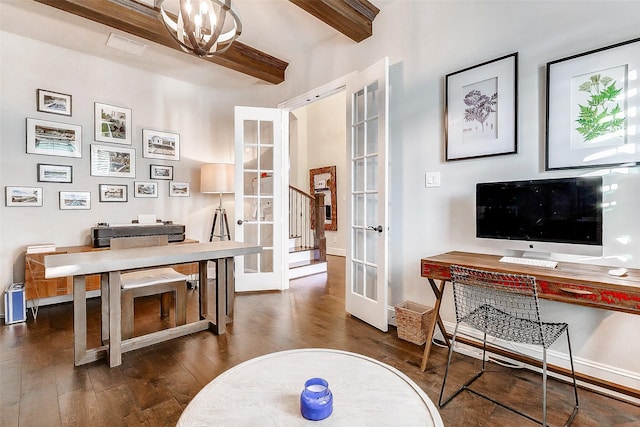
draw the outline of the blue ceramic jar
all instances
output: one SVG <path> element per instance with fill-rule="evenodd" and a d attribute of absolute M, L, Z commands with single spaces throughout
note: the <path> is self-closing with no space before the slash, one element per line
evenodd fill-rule
<path fill-rule="evenodd" d="M 333 396 L 328 386 L 328 382 L 321 378 L 311 378 L 305 382 L 305 385 L 300 397 L 300 403 L 301 413 L 304 418 L 315 421 L 324 419 L 331 415 L 333 408 Z"/>

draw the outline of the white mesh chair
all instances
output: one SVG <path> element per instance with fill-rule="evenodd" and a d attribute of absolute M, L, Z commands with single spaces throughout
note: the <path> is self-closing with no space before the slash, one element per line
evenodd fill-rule
<path fill-rule="evenodd" d="M 456 325 L 449 352 L 447 364 L 439 398 L 439 406 L 443 407 L 462 391 L 467 390 L 544 426 L 547 425 L 546 397 L 547 367 L 547 349 L 566 331 L 575 399 L 575 406 L 565 425 L 571 424 L 578 410 L 578 396 L 568 328 L 568 324 L 542 322 L 540 318 L 538 298 L 535 278 L 530 276 L 492 272 L 455 266 L 450 267 L 456 315 Z M 502 340 L 525 344 L 542 346 L 543 408 L 542 421 L 493 399 L 487 395 L 470 388 L 471 384 L 485 372 L 487 335 Z M 483 333 L 483 348 L 482 369 L 449 397 L 442 401 L 451 363 L 452 354 L 461 323 L 466 324 Z"/>
<path fill-rule="evenodd" d="M 187 276 L 180 273 L 169 267 L 155 268 L 129 272 L 121 274 L 122 334 L 122 339 L 127 339 L 133 337 L 134 321 L 134 299 L 138 297 L 161 294 L 161 317 L 169 317 L 170 310 L 171 293 L 174 293 L 175 309 L 175 326 L 186 325 L 186 304 Z M 110 239 L 110 246 L 112 250 L 168 245 L 168 235 L 114 238 Z"/>

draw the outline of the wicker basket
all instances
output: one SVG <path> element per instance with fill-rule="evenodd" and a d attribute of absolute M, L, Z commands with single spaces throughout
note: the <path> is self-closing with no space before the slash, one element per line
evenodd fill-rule
<path fill-rule="evenodd" d="M 434 311 L 433 308 L 409 301 L 406 301 L 395 306 L 398 338 L 402 339 L 418 345 L 423 345 L 426 341 L 426 332 Z"/>

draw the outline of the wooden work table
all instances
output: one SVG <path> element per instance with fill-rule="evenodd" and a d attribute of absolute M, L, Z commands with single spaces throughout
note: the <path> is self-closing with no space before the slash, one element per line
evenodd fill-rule
<path fill-rule="evenodd" d="M 261 247 L 256 245 L 231 241 L 208 243 L 196 243 L 185 245 L 171 245 L 115 250 L 71 253 L 67 254 L 48 255 L 44 257 L 46 279 L 73 276 L 74 334 L 74 359 L 76 365 L 88 363 L 108 355 L 110 367 L 121 365 L 121 353 L 198 331 L 209 329 L 218 334 L 225 334 L 226 289 L 234 290 L 234 257 L 261 252 Z M 121 272 L 134 269 L 192 263 L 199 263 L 199 285 L 200 310 L 199 321 L 122 341 L 121 336 L 121 293 L 120 278 Z M 85 276 L 100 274 L 102 306 L 102 347 L 87 349 L 86 301 L 85 296 L 86 289 Z M 207 265 L 208 261 L 214 261 L 216 266 L 215 296 L 216 306 L 214 316 L 209 316 L 207 302 Z"/>
<path fill-rule="evenodd" d="M 435 313 L 428 328 L 425 347 L 420 370 L 425 371 L 427 364 L 436 323 L 441 330 L 445 341 L 449 346 L 449 340 L 445 331 L 439 312 L 445 285 L 450 279 L 450 265 L 458 265 L 466 267 L 506 273 L 531 275 L 536 278 L 539 298 L 573 304 L 640 315 L 640 269 L 628 269 L 627 274 L 621 277 L 612 276 L 607 272 L 614 267 L 590 264 L 559 262 L 555 268 L 549 268 L 499 262 L 501 256 L 466 252 L 449 252 L 421 259 L 421 276 L 427 278 L 436 298 L 434 309 Z M 634 396 L 638 390 L 617 390 Z M 579 378 L 595 384 L 598 382 L 590 378 Z"/>
<path fill-rule="evenodd" d="M 96 248 L 90 245 L 81 245 L 77 246 L 57 247 L 54 252 L 34 253 L 25 253 L 25 291 L 27 300 L 36 300 L 33 305 L 38 306 L 38 299 L 69 295 L 73 294 L 73 284 L 72 277 L 66 276 L 51 278 L 45 278 L 44 271 L 44 257 L 49 255 L 68 254 L 109 250 L 109 248 Z M 180 273 L 188 275 L 194 275 L 198 273 L 198 267 L 196 262 L 191 264 L 183 264 L 175 267 Z M 99 275 L 89 275 L 85 277 L 87 290 L 96 290 L 100 289 L 100 279 Z M 170 245 L 174 245 L 198 243 L 198 240 L 188 239 L 183 240 L 185 241 L 170 243 Z"/>

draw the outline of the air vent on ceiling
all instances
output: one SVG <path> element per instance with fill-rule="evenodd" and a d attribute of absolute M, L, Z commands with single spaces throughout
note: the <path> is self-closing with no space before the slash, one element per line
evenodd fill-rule
<path fill-rule="evenodd" d="M 137 56 L 141 56 L 146 49 L 147 45 L 130 39 L 114 33 L 110 33 L 109 37 L 106 44 L 109 47 L 123 51 Z"/>

